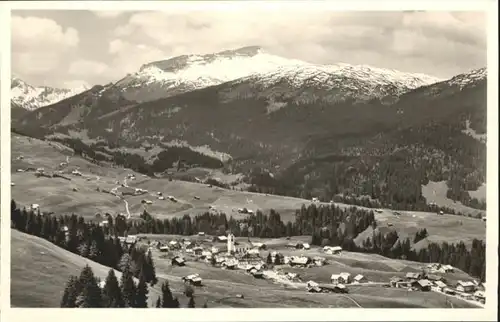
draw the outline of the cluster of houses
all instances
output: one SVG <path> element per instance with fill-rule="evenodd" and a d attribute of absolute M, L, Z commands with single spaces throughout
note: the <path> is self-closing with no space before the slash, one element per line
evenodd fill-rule
<path fill-rule="evenodd" d="M 171 241 L 166 245 L 160 246 L 159 250 L 164 252 L 166 251 L 183 249 L 185 253 L 191 255 L 197 259 L 195 260 L 201 260 L 225 270 L 234 270 L 239 269 L 244 270 L 255 278 L 263 278 L 263 270 L 266 266 L 264 262 L 259 255 L 251 252 L 247 252 L 243 254 L 238 254 L 221 251 L 218 247 L 212 246 L 211 248 L 207 249 L 185 241 L 183 245 L 176 241 Z M 186 266 L 186 261 L 184 257 L 176 254 L 172 259 L 171 264 L 174 266 Z"/>
<path fill-rule="evenodd" d="M 477 281 L 464 281 L 460 280 L 452 284 L 448 283 L 442 276 L 430 273 L 418 272 L 408 272 L 404 278 L 396 277 L 391 278 L 389 286 L 403 288 L 408 288 L 408 290 L 427 291 L 432 291 L 441 292 L 446 294 L 459 296 L 469 300 L 475 300 L 484 303 L 485 299 L 484 291 L 485 287 L 484 284 L 480 285 Z M 453 271 L 453 267 L 448 265 L 440 265 L 443 272 Z"/>
<path fill-rule="evenodd" d="M 244 249 L 236 249 L 234 235 L 229 234 L 206 239 L 207 242 L 216 242 L 227 243 L 227 247 L 222 249 L 216 245 L 209 247 L 204 247 L 198 243 L 186 239 L 178 240 L 172 240 L 165 244 L 157 242 L 149 246 L 155 246 L 160 252 L 169 253 L 174 253 L 175 255 L 172 259 L 172 265 L 177 266 L 184 266 L 186 262 L 185 258 L 181 254 L 195 258 L 196 261 L 204 261 L 225 270 L 233 270 L 237 269 L 245 271 L 256 278 L 264 278 L 264 269 L 268 267 L 260 255 L 260 251 L 267 248 L 264 243 L 252 242 L 252 248 Z M 288 265 L 292 267 L 303 267 L 322 266 L 326 264 L 326 259 L 318 256 L 314 257 L 302 256 L 285 256 L 274 251 L 270 253 L 273 263 L 274 263 L 277 256 L 280 256 L 281 264 Z M 294 244 L 294 248 L 303 249 L 310 249 L 309 244 L 298 243 L 300 244 Z M 284 277 L 290 280 L 297 279 L 297 274 L 290 273 Z M 204 233 L 200 232 L 198 236 L 204 236 Z"/>
<path fill-rule="evenodd" d="M 177 202 L 178 201 L 175 197 L 170 195 L 165 198 L 165 197 L 162 192 L 158 191 L 157 194 L 158 199 L 161 200 L 165 200 L 167 199 L 173 202 Z"/>
<path fill-rule="evenodd" d="M 359 274 L 353 277 L 350 273 L 346 272 L 342 272 L 339 274 L 332 274 L 331 277 L 331 283 L 335 285 L 340 284 L 344 285 L 345 284 L 355 284 L 366 283 L 368 282 L 367 278 L 363 275 Z"/>
<path fill-rule="evenodd" d="M 313 281 L 310 281 L 306 283 L 306 288 L 308 292 L 315 293 L 348 293 L 348 290 L 346 286 L 342 284 L 329 285 L 327 284 L 319 284 Z"/>
<path fill-rule="evenodd" d="M 135 188 L 134 193 L 134 195 L 140 195 L 148 193 L 148 190 L 139 188 Z"/>
<path fill-rule="evenodd" d="M 447 273 L 454 272 L 454 267 L 450 265 L 444 265 L 437 263 L 431 263 L 426 266 L 426 268 L 429 272 L 434 273 Z"/>
<path fill-rule="evenodd" d="M 118 238 L 121 243 L 127 245 L 133 245 L 142 238 L 137 237 L 139 236 L 133 235 L 130 235 L 126 236 L 119 236 Z M 100 222 L 103 223 L 104 221 Z M 103 225 L 105 225 L 104 223 Z"/>

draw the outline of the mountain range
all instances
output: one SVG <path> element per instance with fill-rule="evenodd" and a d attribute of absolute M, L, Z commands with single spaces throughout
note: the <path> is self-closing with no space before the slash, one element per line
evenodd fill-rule
<path fill-rule="evenodd" d="M 486 132 L 486 68 L 475 70 L 444 80 L 421 74 L 414 74 L 372 67 L 343 64 L 319 65 L 273 55 L 253 46 L 206 55 L 187 55 L 145 64 L 137 72 L 105 86 L 97 85 L 76 95 L 68 90 L 51 90 L 39 91 L 19 80 L 13 81 L 13 111 L 23 109 L 25 113 L 12 113 L 13 130 L 36 137 L 78 140 L 87 147 L 124 162 L 123 152 L 138 156 L 128 163 L 145 171 L 161 172 L 172 165 L 162 161 L 173 148 L 181 146 L 222 162 L 225 171 L 246 173 L 248 182 L 261 191 L 301 196 L 318 195 L 328 197 L 342 192 L 357 195 L 368 195 L 386 204 L 425 205 L 420 186 L 430 181 L 448 181 L 452 198 L 466 203 L 471 201 L 463 193 L 466 189 L 471 190 L 485 182 L 485 144 L 464 133 L 466 125 L 479 134 Z M 179 157 L 194 166 L 204 161 L 184 152 Z M 116 155 L 116 147 L 121 147 L 122 154 Z"/>
<path fill-rule="evenodd" d="M 342 87 L 346 91 L 335 99 L 357 98 L 362 100 L 391 95 L 397 96 L 409 90 L 441 81 L 441 79 L 422 74 L 414 74 L 365 66 L 355 66 L 346 64 L 326 65 L 317 65 L 294 59 L 289 59 L 273 55 L 256 46 L 251 46 L 233 50 L 229 50 L 213 54 L 197 55 L 184 55 L 161 61 L 152 62 L 144 65 L 135 74 L 129 74 L 114 84 L 126 99 L 138 102 L 146 102 L 232 81 L 251 81 L 257 86 L 263 88 L 274 87 L 284 81 L 296 89 L 308 87 L 326 91 Z M 34 87 L 13 76 L 12 83 L 12 102 L 29 110 L 52 104 L 86 90 L 85 88 L 71 89 L 59 89 L 47 87 Z"/>
<path fill-rule="evenodd" d="M 50 105 L 75 95 L 88 89 L 89 88 L 83 87 L 72 89 L 55 88 L 44 86 L 36 87 L 29 84 L 14 75 L 11 81 L 11 102 L 16 106 L 18 106 L 28 110 L 34 110 L 40 107 Z"/>

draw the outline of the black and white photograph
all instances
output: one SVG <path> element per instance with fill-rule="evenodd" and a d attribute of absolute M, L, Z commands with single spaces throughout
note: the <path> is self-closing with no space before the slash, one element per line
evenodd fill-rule
<path fill-rule="evenodd" d="M 135 308 L 260 309 L 264 308 L 397 309 L 474 309 L 470 316 L 487 319 L 486 308 L 496 311 L 497 282 L 486 245 L 496 256 L 497 236 L 486 236 L 487 226 L 499 220 L 495 195 L 499 178 L 487 171 L 487 144 L 493 139 L 489 127 L 488 89 L 492 71 L 488 63 L 490 14 L 483 10 L 441 10 L 332 10 L 313 5 L 309 8 L 254 5 L 177 10 L 158 9 L 124 10 L 117 1 L 112 11 L 89 5 L 89 9 L 12 9 L 10 15 L 10 181 L 1 188 L 10 192 L 10 233 L 10 308 Z"/>

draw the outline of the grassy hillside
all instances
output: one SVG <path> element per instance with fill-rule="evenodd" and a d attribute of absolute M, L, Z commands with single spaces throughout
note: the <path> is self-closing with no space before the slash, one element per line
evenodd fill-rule
<path fill-rule="evenodd" d="M 92 219 L 98 213 L 126 213 L 126 202 L 133 217 L 137 217 L 146 209 L 153 216 L 160 219 L 187 214 L 195 215 L 209 210 L 210 206 L 237 219 L 243 218 L 247 215 L 237 213 L 237 209 L 245 207 L 255 211 L 261 209 L 264 213 L 273 208 L 280 214 L 283 221 L 295 220 L 295 210 L 302 206 L 311 204 L 310 200 L 289 197 L 237 191 L 188 182 L 164 179 L 155 179 L 135 173 L 136 179 L 126 181 L 130 188 L 120 187 L 127 175 L 134 172 L 123 168 L 113 167 L 109 164 L 97 165 L 75 156 L 70 156 L 69 165 L 62 168 L 58 164 L 66 161 L 66 157 L 70 154 L 66 147 L 56 143 L 42 141 L 17 135 L 12 135 L 12 180 L 15 184 L 11 190 L 12 197 L 18 204 L 27 205 L 38 203 L 43 211 L 50 211 L 60 214 L 69 214 L 74 213 Z M 413 236 L 418 229 L 425 228 L 429 231 L 429 240 L 437 242 L 456 242 L 463 240 L 468 244 L 473 238 L 484 239 L 486 224 L 480 220 L 463 216 L 447 215 L 438 216 L 432 213 L 401 211 L 401 216 L 395 216 L 391 210 L 384 209 L 381 213 L 374 213 L 380 229 L 396 229 L 401 236 Z M 33 172 L 17 172 L 18 169 L 24 169 L 28 167 L 36 168 L 43 167 L 49 173 L 62 169 L 71 180 L 56 178 L 36 177 Z M 136 196 L 125 196 L 123 200 L 102 190 L 109 191 L 116 187 L 120 191 L 130 191 L 134 188 L 148 189 L 148 194 Z M 179 202 L 158 199 L 157 192 L 162 192 L 165 197 L 172 194 Z M 369 227 L 357 240 L 361 242 L 372 234 Z M 82 177 L 70 175 L 73 169 L 78 169 L 83 175 Z M 144 205 L 140 202 L 144 199 L 152 200 L 154 204 Z M 336 203 L 341 208 L 349 205 Z"/>
<path fill-rule="evenodd" d="M 428 203 L 434 203 L 439 206 L 448 208 L 453 209 L 459 212 L 471 214 L 476 215 L 485 212 L 478 209 L 474 209 L 470 207 L 464 206 L 461 202 L 450 199 L 447 196 L 447 192 L 449 188 L 446 181 L 436 182 L 429 181 L 427 185 L 422 185 L 422 196 L 426 199 Z M 481 200 L 486 200 L 486 185 L 482 184 L 477 190 L 469 191 L 468 192 L 471 197 Z"/>
<path fill-rule="evenodd" d="M 11 302 L 13 307 L 59 307 L 65 285 L 71 275 L 79 275 L 83 267 L 88 264 L 92 269 L 95 275 L 104 281 L 109 271 L 109 268 L 77 255 L 58 247 L 51 243 L 43 239 L 16 231 L 11 229 Z M 115 271 L 118 279 L 121 275 L 120 272 Z"/>

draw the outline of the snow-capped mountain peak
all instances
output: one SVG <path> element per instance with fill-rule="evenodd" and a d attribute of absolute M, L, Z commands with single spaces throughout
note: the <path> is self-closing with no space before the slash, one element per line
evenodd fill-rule
<path fill-rule="evenodd" d="M 11 101 L 16 105 L 24 108 L 28 110 L 34 110 L 38 108 L 56 103 L 64 99 L 80 93 L 88 89 L 87 87 L 83 86 L 72 89 L 64 89 L 41 86 L 42 87 L 35 87 L 27 83 L 21 79 L 15 76 L 13 76 L 11 80 Z"/>
<path fill-rule="evenodd" d="M 376 68 L 368 66 L 355 66 L 347 64 L 323 65 L 318 65 L 295 59 L 286 58 L 271 54 L 258 46 L 251 46 L 232 50 L 228 50 L 212 54 L 194 55 L 184 55 L 143 65 L 137 73 L 127 76 L 116 84 L 128 99 L 139 101 L 147 101 L 174 95 L 193 90 L 251 77 L 255 79 L 279 78 L 288 77 L 296 82 L 300 82 L 300 72 L 304 79 L 308 79 L 314 74 L 320 83 L 327 75 L 351 77 L 373 81 L 377 84 L 400 86 L 402 92 L 424 85 L 428 85 L 442 80 L 426 75 L 405 73 L 393 70 Z"/>
<path fill-rule="evenodd" d="M 442 80 L 427 75 L 407 73 L 394 70 L 384 69 L 363 65 L 353 65 L 342 63 L 331 65 L 320 65 L 304 63 L 303 64 L 278 66 L 272 72 L 254 74 L 234 81 L 222 93 L 225 100 L 258 97 L 276 102 L 284 99 L 289 102 L 300 103 L 312 103 L 320 101 L 331 103 L 349 100 L 360 102 L 375 99 L 389 98 L 387 102 L 393 101 L 403 94 L 418 87 L 432 84 Z"/>

